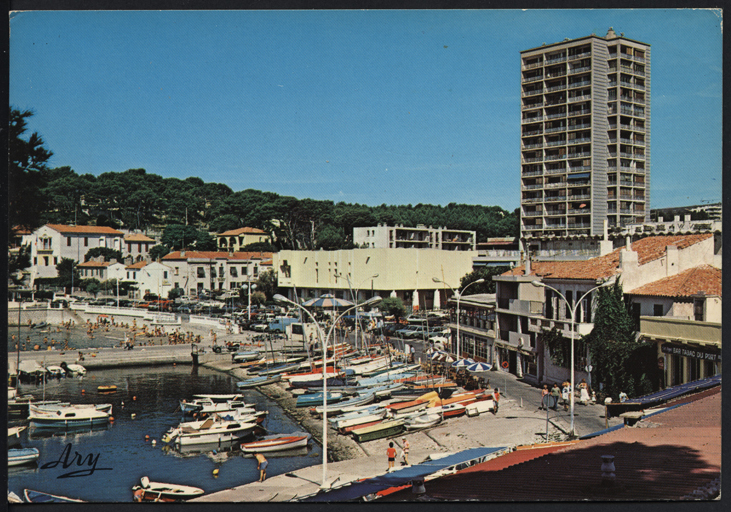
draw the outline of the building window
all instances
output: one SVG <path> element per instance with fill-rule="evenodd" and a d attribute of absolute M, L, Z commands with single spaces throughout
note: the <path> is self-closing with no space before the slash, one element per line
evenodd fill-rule
<path fill-rule="evenodd" d="M 66 237 L 67 245 L 69 248 L 71 245 L 71 239 L 70 237 Z"/>
<path fill-rule="evenodd" d="M 130 275 L 129 271 L 128 270 L 126 273 L 126 277 L 129 281 Z"/>
<path fill-rule="evenodd" d="M 168 277 L 168 273 L 169 272 L 165 271 L 163 273 L 163 279 L 167 279 Z"/>
<path fill-rule="evenodd" d="M 205 278 L 205 271 L 204 267 L 197 267 L 197 277 L 200 278 Z"/>
<path fill-rule="evenodd" d="M 653 307 L 653 316 L 664 316 L 663 308 L 663 304 L 655 304 Z"/>
<path fill-rule="evenodd" d="M 84 247 L 88 247 L 88 237 L 84 237 Z"/>
<path fill-rule="evenodd" d="M 179 275 L 179 267 L 174 267 L 174 275 L 177 276 Z"/>
<path fill-rule="evenodd" d="M 49 258 L 48 256 L 44 256 L 44 264 L 45 266 L 49 266 Z"/>
<path fill-rule="evenodd" d="M 177 288 L 175 289 L 179 288 L 179 283 L 177 282 L 174 283 L 174 288 Z"/>
<path fill-rule="evenodd" d="M 704 301 L 702 300 L 695 300 L 694 303 L 694 316 L 695 320 L 700 322 L 704 321 Z"/>
<path fill-rule="evenodd" d="M 54 265 L 58 265 L 58 257 L 54 257 Z"/>
<path fill-rule="evenodd" d="M 37 266 L 38 264 L 38 258 L 36 257 L 34 257 L 34 266 Z"/>

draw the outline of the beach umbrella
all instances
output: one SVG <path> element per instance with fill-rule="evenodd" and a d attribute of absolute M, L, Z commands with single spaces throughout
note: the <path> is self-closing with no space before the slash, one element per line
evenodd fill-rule
<path fill-rule="evenodd" d="M 485 363 L 481 362 L 477 362 L 466 367 L 467 371 L 475 373 L 484 372 L 488 371 L 492 369 L 492 365 L 490 364 Z"/>
<path fill-rule="evenodd" d="M 434 351 L 430 356 L 432 360 L 436 360 L 444 358 L 449 355 L 448 354 L 448 353 L 444 351 Z"/>
<path fill-rule="evenodd" d="M 308 307 L 332 308 L 352 306 L 355 305 L 351 302 L 343 299 L 339 299 L 335 297 L 331 294 L 325 294 L 317 298 L 311 299 L 303 303 L 303 306 Z"/>
<path fill-rule="evenodd" d="M 461 359 L 453 363 L 452 362 L 452 367 L 457 368 L 461 368 L 466 367 L 475 363 L 475 361 L 471 359 L 467 358 L 468 359 Z"/>

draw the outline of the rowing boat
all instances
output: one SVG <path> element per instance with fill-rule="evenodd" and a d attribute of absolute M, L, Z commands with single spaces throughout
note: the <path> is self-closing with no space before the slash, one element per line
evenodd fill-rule
<path fill-rule="evenodd" d="M 270 452 L 288 450 L 298 448 L 306 447 L 311 436 L 311 434 L 302 434 L 298 435 L 286 434 L 282 434 L 271 436 L 255 441 L 247 443 L 242 443 L 240 447 L 242 452 L 247 453 Z"/>
<path fill-rule="evenodd" d="M 24 494 L 26 501 L 32 503 L 85 503 L 85 501 L 62 496 L 29 489 L 25 489 Z"/>
<path fill-rule="evenodd" d="M 145 476 L 140 479 L 140 484 L 132 488 L 136 496 L 142 493 L 156 495 L 163 498 L 171 498 L 175 500 L 185 500 L 202 495 L 205 492 L 201 489 L 196 487 L 175 484 L 155 482 L 151 482 L 148 477 Z"/>

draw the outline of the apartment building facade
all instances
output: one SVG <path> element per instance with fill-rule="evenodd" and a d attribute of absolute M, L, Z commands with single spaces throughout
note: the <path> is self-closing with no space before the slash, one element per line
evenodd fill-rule
<path fill-rule="evenodd" d="M 445 227 L 434 228 L 430 226 L 420 225 L 409 227 L 401 225 L 389 226 L 383 224 L 373 227 L 353 227 L 353 240 L 356 245 L 363 248 L 396 248 L 437 249 L 449 251 L 474 251 L 476 247 L 476 231 L 449 229 Z"/>
<path fill-rule="evenodd" d="M 527 241 L 548 237 L 601 236 L 605 219 L 610 228 L 649 221 L 651 92 L 650 45 L 619 36 L 610 28 L 605 37 L 593 35 L 521 51 L 521 237 Z"/>

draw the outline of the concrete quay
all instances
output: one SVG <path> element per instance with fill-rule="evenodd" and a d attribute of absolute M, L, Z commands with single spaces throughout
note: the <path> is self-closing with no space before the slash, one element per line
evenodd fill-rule
<path fill-rule="evenodd" d="M 408 432 L 389 439 L 381 439 L 358 444 L 351 437 L 342 435 L 328 428 L 328 460 L 325 487 L 338 487 L 349 482 L 377 476 L 387 472 L 386 448 L 392 440 L 399 451 L 404 435 L 410 442 L 409 461 L 413 464 L 419 463 L 432 454 L 449 454 L 477 447 L 504 447 L 510 451 L 520 445 L 530 445 L 567 440 L 570 429 L 570 413 L 562 409 L 545 411 L 524 397 L 526 393 L 536 394 L 535 404 L 540 401 L 540 390 L 519 381 L 514 376 L 506 377 L 501 375 L 500 380 L 508 379 L 508 394 L 503 394 L 497 414 L 488 413 L 475 417 L 461 417 L 449 419 L 439 426 L 416 432 Z M 323 468 L 321 464 L 268 478 L 263 482 L 254 482 L 203 496 L 191 501 L 202 502 L 275 502 L 290 501 L 317 493 L 323 482 Z M 311 416 L 308 411 L 294 408 L 292 394 L 279 383 L 263 387 L 260 391 L 281 404 L 317 440 L 322 444 L 322 420 Z M 576 405 L 575 413 L 583 422 L 576 424 L 577 435 L 585 435 L 605 428 L 604 407 L 597 405 Z M 237 375 L 241 370 L 216 362 L 205 365 Z M 269 474 L 276 473 L 277 458 L 270 457 L 268 470 Z M 622 421 L 615 418 L 608 423 L 613 426 Z"/>

